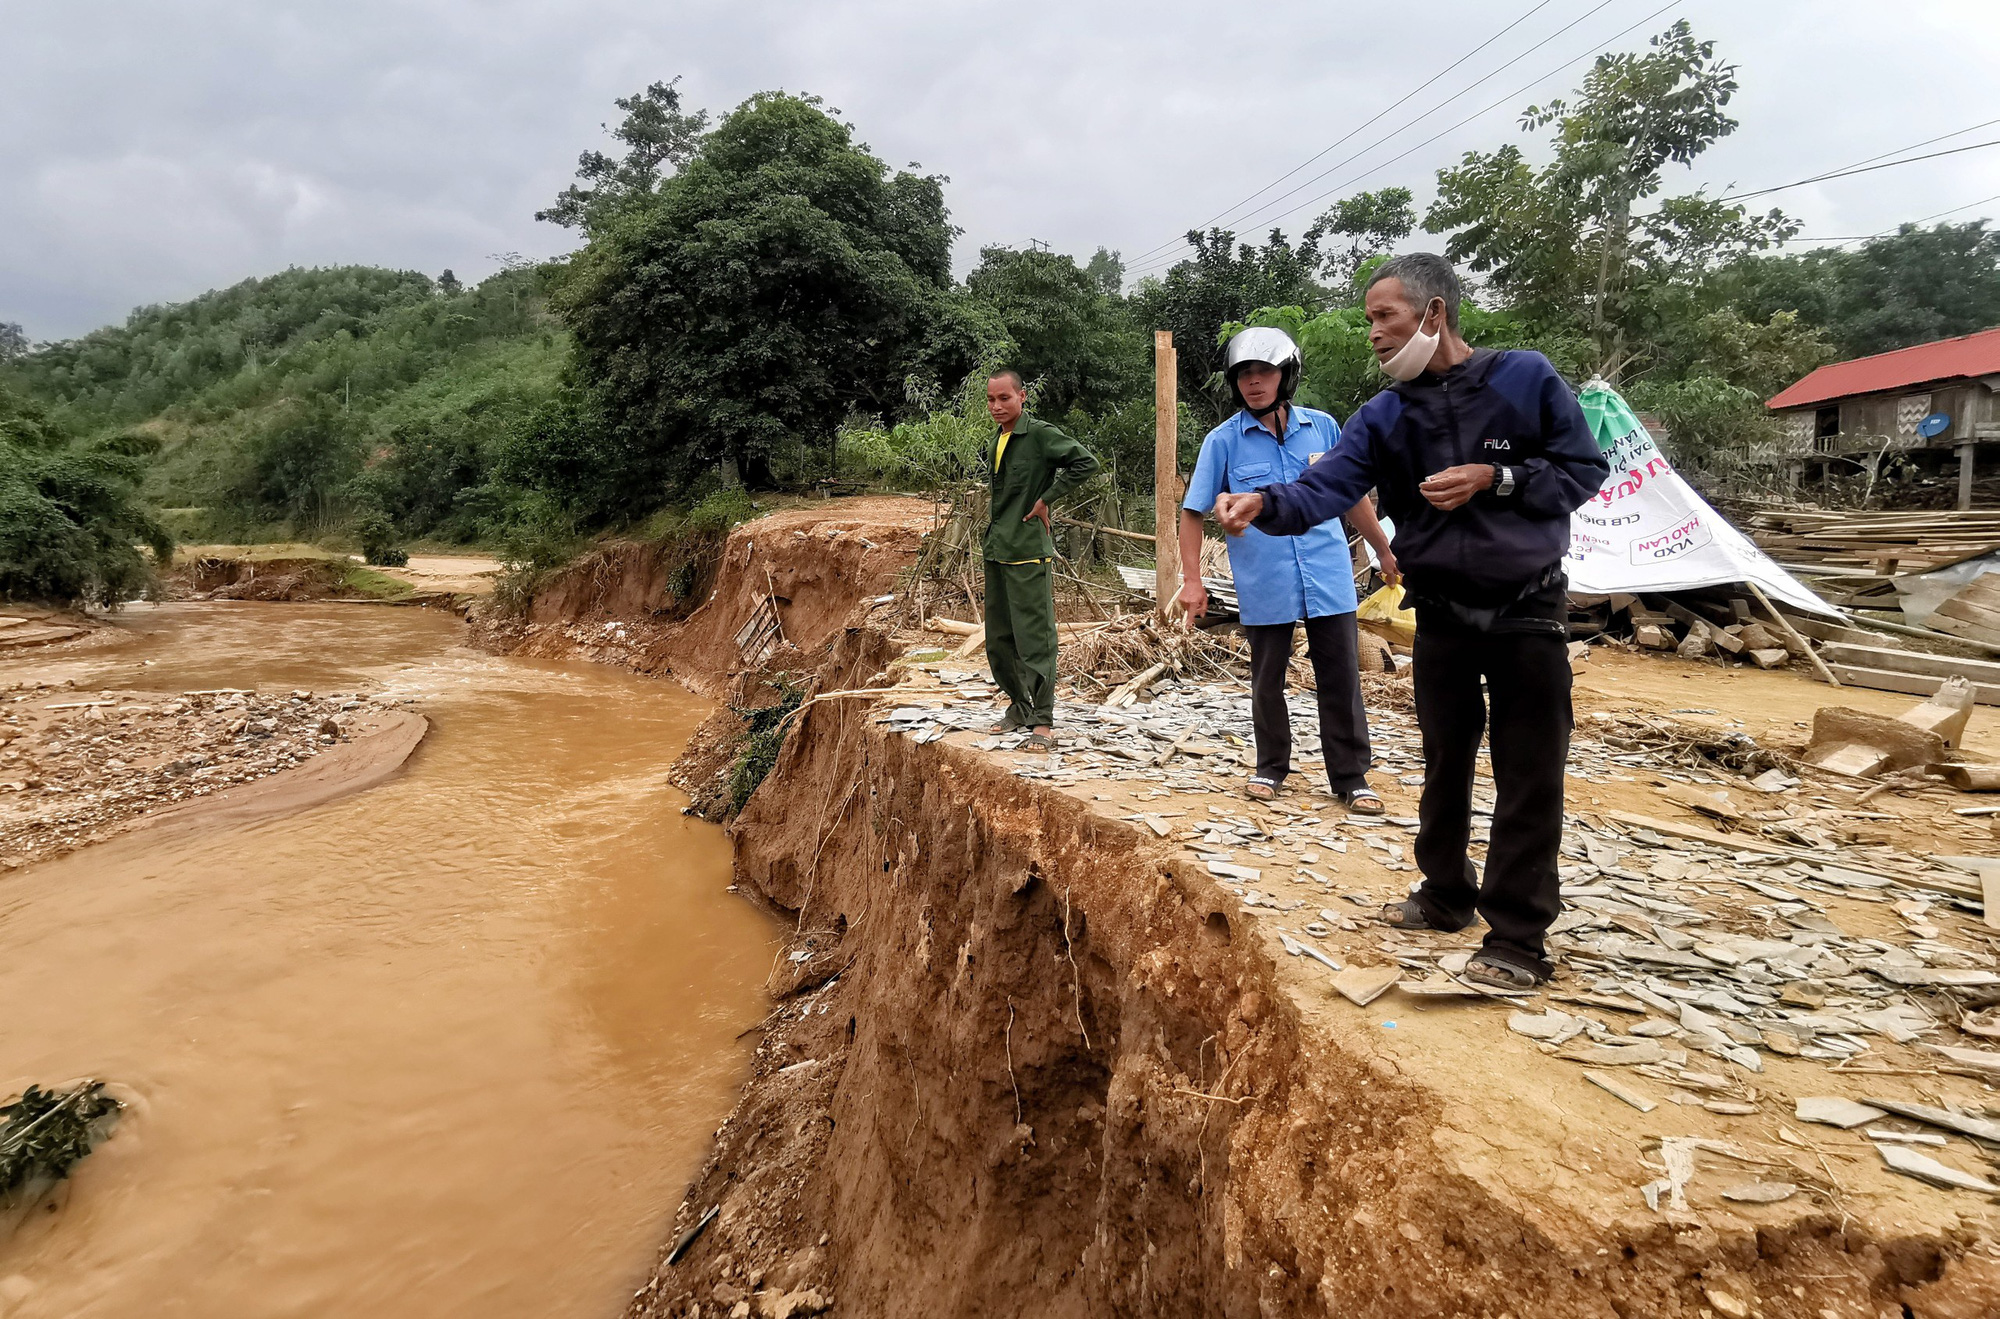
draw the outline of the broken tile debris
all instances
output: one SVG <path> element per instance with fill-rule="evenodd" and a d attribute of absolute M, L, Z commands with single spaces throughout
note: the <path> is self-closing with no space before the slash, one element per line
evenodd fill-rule
<path fill-rule="evenodd" d="M 1932 1011 L 1925 996 L 1972 995 L 1968 1008 L 2000 1005 L 2000 943 L 1976 937 L 1983 858 L 1921 857 L 1853 840 L 1848 811 L 1745 735 L 1641 713 L 1596 714 L 1579 724 L 1570 769 L 1575 777 L 1658 785 L 1663 797 L 1709 817 L 1705 828 L 1616 812 L 1567 816 L 1560 862 L 1562 912 L 1548 940 L 1564 976 L 1540 993 L 1510 995 L 1505 1033 L 1643 1114 L 1660 1106 L 1641 1081 L 1655 1081 L 1678 1111 L 1698 1108 L 1718 1119 L 1754 1119 L 1768 1059 L 1896 1075 L 1871 1057 L 1886 1043 L 1926 1051 L 1939 1071 L 2000 1081 L 2000 1049 L 1963 1047 L 1962 1034 L 2000 1040 L 2000 1012 Z M 1410 816 L 1347 817 L 1314 781 L 1320 747 L 1309 702 L 1295 703 L 1293 790 L 1266 804 L 1239 796 L 1250 767 L 1248 690 L 1239 683 L 1181 681 L 1167 675 L 1152 683 L 1145 700 L 1114 708 L 1069 698 L 1058 704 L 1056 752 L 1013 756 L 1012 773 L 1061 788 L 1120 783 L 1131 805 L 1125 819 L 1195 863 L 1272 932 L 1287 955 L 1323 964 L 1334 994 L 1360 1008 L 1393 991 L 1423 1003 L 1492 996 L 1460 979 L 1477 936 L 1370 928 L 1373 913 L 1414 886 Z M 1919 1173 L 1915 1145 L 1936 1149 L 1947 1137 L 1868 1126 L 1891 1115 L 2000 1145 L 2000 1105 L 1979 1113 L 1871 1096 L 1868 1103 L 1831 1095 L 1797 1099 L 1794 1120 L 1850 1131 L 1897 1171 L 1958 1189 L 1984 1180 L 1945 1166 Z M 994 733 L 996 692 L 983 675 L 953 670 L 948 661 L 921 666 L 938 689 L 902 688 L 876 721 L 920 742 L 970 732 L 977 749 L 1019 752 L 1025 733 Z M 1421 786 L 1421 745 L 1408 707 L 1370 706 L 1370 731 L 1382 780 Z M 1649 1206 L 1683 1209 L 1697 1151 L 1718 1143 L 1668 1136 L 1642 1194 Z M 1733 1183 L 1714 1192 L 1741 1204 L 1774 1204 L 1801 1188 L 1774 1178 Z M 1830 902 L 1876 903 L 1902 933 L 1860 936 Z M 1475 860 L 1489 833 L 1494 790 L 1483 763 L 1475 787 Z M 1807 1138 L 1780 1127 L 1780 1139 L 1810 1149 Z"/>

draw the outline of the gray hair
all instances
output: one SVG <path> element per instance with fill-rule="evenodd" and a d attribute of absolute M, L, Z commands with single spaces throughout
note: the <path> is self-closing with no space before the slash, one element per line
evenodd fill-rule
<path fill-rule="evenodd" d="M 1444 304 L 1446 325 L 1454 331 L 1458 329 L 1462 286 L 1453 268 L 1444 257 L 1431 253 L 1412 253 L 1391 258 L 1373 273 L 1364 292 L 1385 280 L 1399 280 L 1411 309 L 1421 316 L 1432 300 L 1441 299 Z"/>

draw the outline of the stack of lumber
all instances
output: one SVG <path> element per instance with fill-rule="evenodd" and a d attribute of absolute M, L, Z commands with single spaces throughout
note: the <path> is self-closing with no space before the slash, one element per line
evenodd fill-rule
<path fill-rule="evenodd" d="M 2000 549 L 2000 510 L 1954 511 L 1875 511 L 1797 509 L 1757 511 L 1745 519 L 1745 529 L 1759 546 L 1787 568 L 1821 576 L 1881 577 L 1926 572 Z"/>
<path fill-rule="evenodd" d="M 1914 650 L 1830 641 L 1820 647 L 1821 656 L 1842 684 L 1928 696 L 1936 693 L 1944 682 L 1955 677 L 1969 681 L 1978 704 L 2000 705 L 2000 663 L 1952 657 Z"/>

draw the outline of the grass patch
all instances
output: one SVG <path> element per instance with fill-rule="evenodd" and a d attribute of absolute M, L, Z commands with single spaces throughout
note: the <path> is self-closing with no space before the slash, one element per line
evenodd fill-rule
<path fill-rule="evenodd" d="M 788 718 L 804 701 L 803 689 L 781 679 L 777 685 L 781 697 L 775 704 L 755 709 L 731 707 L 746 723 L 746 732 L 737 758 L 729 774 L 728 789 L 731 815 L 740 814 L 750 797 L 775 765 L 788 727 Z"/>
<path fill-rule="evenodd" d="M 410 583 L 390 576 L 349 560 L 342 587 L 347 594 L 373 599 L 388 600 L 399 599 L 414 593 L 416 588 Z"/>

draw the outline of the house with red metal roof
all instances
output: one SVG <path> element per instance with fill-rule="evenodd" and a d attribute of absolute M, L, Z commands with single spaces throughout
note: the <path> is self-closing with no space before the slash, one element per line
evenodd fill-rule
<path fill-rule="evenodd" d="M 1969 508 L 1977 444 L 2000 442 L 2000 327 L 1820 367 L 1767 402 L 1786 430 L 1781 455 L 1798 467 L 1809 461 L 1905 450 L 1919 456 L 1932 453 L 1940 466 L 1946 453 L 1955 451 L 1959 462 L 1959 508 Z"/>

